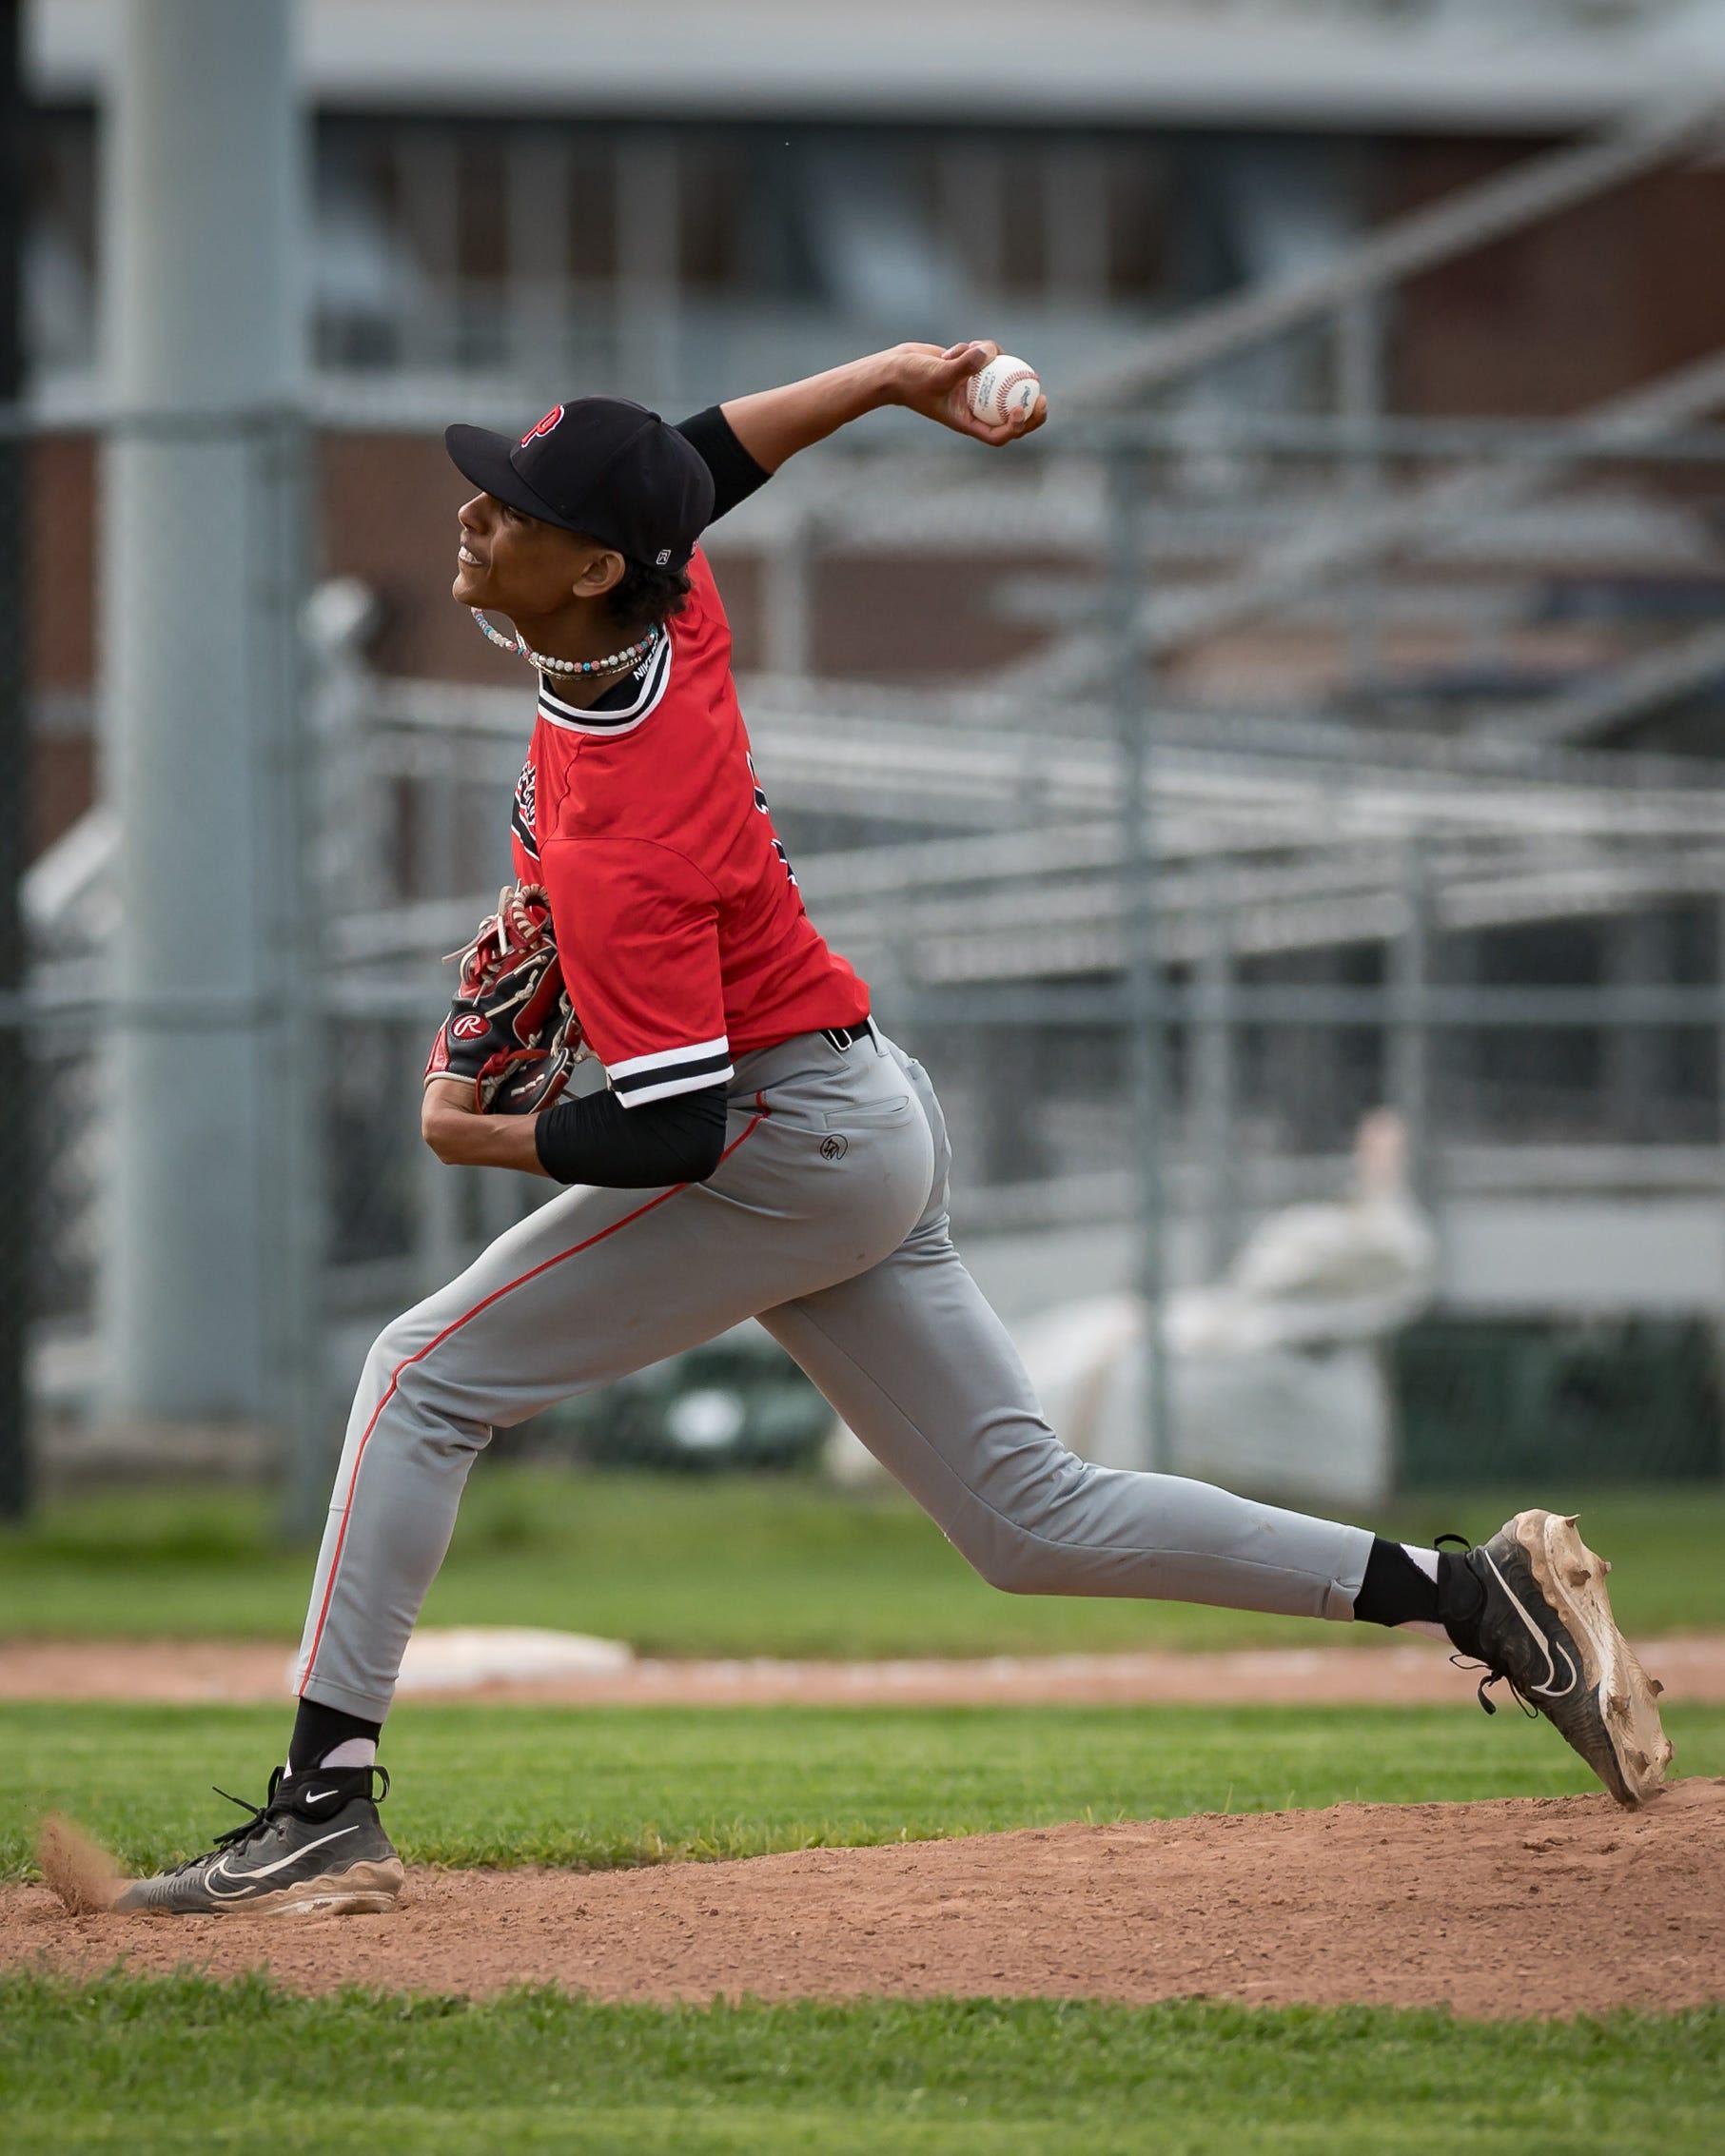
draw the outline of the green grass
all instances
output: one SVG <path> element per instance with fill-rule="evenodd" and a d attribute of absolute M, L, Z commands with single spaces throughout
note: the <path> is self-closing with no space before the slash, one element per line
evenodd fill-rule
<path fill-rule="evenodd" d="M 425 1608 L 426 1623 L 548 1624 L 628 1639 L 643 1652 L 675 1655 L 914 1656 L 1378 1641 L 1375 1632 L 1174 1604 L 1011 1598 L 984 1586 L 918 1511 L 898 1498 L 847 1499 L 802 1479 L 690 1479 L 534 1471 L 482 1461 L 473 1477 L 451 1555 Z M 310 1554 L 270 1540 L 266 1499 L 246 1494 L 146 1491 L 53 1506 L 29 1532 L 0 1534 L 0 1637 L 174 1637 L 291 1639 L 298 1636 L 310 1577 Z M 1581 1510 L 1589 1539 L 1616 1561 L 1612 1594 L 1625 1627 L 1637 1636 L 1725 1625 L 1725 1488 L 1538 1492 L 1539 1501 Z M 1518 1499 L 1484 1494 L 1401 1502 L 1382 1527 L 1418 1540 L 1450 1527 L 1478 1537 L 1495 1530 Z"/>
<path fill-rule="evenodd" d="M 405 1857 L 460 1866 L 521 1863 L 607 1867 L 682 1856 L 740 1856 L 797 1847 L 925 1838 L 1065 1821 L 1265 1810 L 1353 1800 L 1409 1801 L 1582 1793 L 1598 1786 L 1551 1728 L 1460 1708 L 983 1708 L 953 1712 L 867 1709 L 520 1709 L 405 1705 L 391 1721 L 383 1754 L 396 1778 L 387 1822 Z M 262 1709 L 0 1706 L 0 1873 L 24 1873 L 42 1810 L 66 1808 L 108 1841 L 129 1866 L 155 1867 L 193 1852 L 240 1816 L 208 1793 L 212 1783 L 254 1800 L 284 1749 L 286 1712 Z M 1691 1707 L 1669 1715 L 1684 1773 L 1725 1774 L 1725 1709 Z"/>
<path fill-rule="evenodd" d="M 1482 2026 L 1426 2011 L 1259 2009 L 1198 2001 L 1144 2009 L 1053 2001 L 873 2001 L 672 2008 L 601 2005 L 541 1989 L 480 2004 L 356 1992 L 304 2000 L 247 1980 L 104 1978 L 85 1986 L 32 1970 L 0 1975 L 0 2143 L 10 2156 L 385 2149 L 434 2156 L 497 2149 L 722 2156 L 1578 2156 L 1598 2149 L 1708 2156 L 1725 2141 L 1725 2007 L 1664 2017 Z M 1584 1790 L 1589 1777 L 1551 1730 L 1458 1709 L 539 1710 L 406 1705 L 392 1720 L 385 1753 L 399 1778 L 388 1821 L 405 1855 L 424 1861 L 610 1865 L 1050 1823 L 1376 1798 L 1408 1800 Z M 0 1872 L 20 1874 L 40 1809 L 67 1805 L 137 1865 L 162 1863 L 205 1843 L 225 1813 L 207 1782 L 254 1794 L 282 1746 L 285 1715 L 263 1709 L 0 1706 Z M 1725 1773 L 1725 1710 L 1691 1708 L 1670 1717 L 1686 1770 Z"/>
<path fill-rule="evenodd" d="M 655 2009 L 598 2005 L 538 1989 L 480 2005 L 355 1992 L 314 2000 L 274 1992 L 258 1979 L 224 1987 L 188 1975 L 153 1984 L 116 1976 L 85 1988 L 32 1974 L 0 1978 L 0 2101 L 9 2156 L 67 2156 L 68 2151 L 402 2151 L 404 2156 L 467 2156 L 474 2150 L 617 2151 L 638 2156 L 857 2156 L 882 2150 L 915 2156 L 1186 2156 L 1223 2150 L 1230 2156 L 1573 2156 L 1598 2150 L 1712 2156 L 1724 2133 L 1725 2009 L 1559 2024 L 1460 2024 L 1440 2013 L 1362 2009 L 1256 2010 L 1200 2001 L 1136 2009 L 1084 2003 L 950 2001 Z"/>

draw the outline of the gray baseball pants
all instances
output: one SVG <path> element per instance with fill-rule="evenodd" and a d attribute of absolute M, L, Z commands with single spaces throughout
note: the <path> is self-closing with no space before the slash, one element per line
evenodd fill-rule
<path fill-rule="evenodd" d="M 500 1237 L 461 1276 L 385 1328 L 371 1350 L 354 1402 L 302 1647 L 298 1690 L 374 1721 L 387 1714 L 406 1641 L 449 1543 L 465 1478 L 494 1429 L 701 1343 L 753 1315 L 806 1371 L 847 1422 L 985 1578 L 1007 1592 L 1179 1599 L 1308 1617 L 1349 1618 L 1373 1539 L 1364 1531 L 1251 1502 L 1186 1479 L 1108 1469 L 1079 1460 L 1048 1427 L 1011 1342 L 954 1252 L 948 1225 L 949 1149 L 941 1110 L 923 1069 L 885 1039 L 864 1038 L 840 1050 L 816 1032 L 740 1059 L 731 1097 L 728 1152 L 709 1182 L 652 1192 L 572 1186 Z"/>

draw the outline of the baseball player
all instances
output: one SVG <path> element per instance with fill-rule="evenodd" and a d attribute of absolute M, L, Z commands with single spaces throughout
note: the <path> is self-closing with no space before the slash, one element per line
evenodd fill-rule
<path fill-rule="evenodd" d="M 1524 1511 L 1481 1546 L 1421 1550 L 1170 1476 L 1108 1470 L 1075 1458 L 1047 1424 L 1007 1333 L 968 1275 L 948 1232 L 948 1133 L 927 1073 L 871 1019 L 868 989 L 809 919 L 753 761 L 732 676 L 730 628 L 699 536 L 794 455 L 872 410 L 897 404 L 996 450 L 1045 422 L 1046 405 L 993 425 L 972 413 L 967 385 L 998 347 L 969 342 L 946 349 L 912 343 L 669 424 L 635 403 L 593 397 L 558 405 L 518 441 L 461 425 L 447 430 L 450 459 L 474 490 L 461 508 L 454 598 L 531 668 L 538 708 L 510 818 L 518 889 L 477 938 L 427 1071 L 421 1133 L 442 1162 L 526 1169 L 563 1187 L 450 1284 L 382 1331 L 352 1407 L 299 1658 L 297 1720 L 265 1803 L 197 1859 L 127 1888 L 120 1908 L 178 1912 L 387 1910 L 403 1876 L 376 1808 L 389 1782 L 375 1758 L 406 1642 L 449 1541 L 466 1476 L 496 1429 L 756 1318 L 984 1578 L 1005 1592 L 1175 1598 L 1303 1617 L 1433 1628 L 1484 1672 L 1548 1717 L 1622 1803 L 1652 1794 L 1670 1756 L 1651 1686 L 1613 1621 L 1601 1572 L 1568 1519 Z M 577 1041 L 603 1064 L 605 1089 L 570 1098 L 560 1081 Z"/>

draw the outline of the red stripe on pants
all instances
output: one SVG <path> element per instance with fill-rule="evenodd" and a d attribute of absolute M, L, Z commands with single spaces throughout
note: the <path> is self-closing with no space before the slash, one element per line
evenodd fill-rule
<path fill-rule="evenodd" d="M 336 1581 L 360 1468 L 370 1438 L 404 1370 L 418 1362 L 502 1297 L 637 1221 L 691 1186 L 683 1183 L 662 1192 L 597 1234 L 538 1264 L 523 1274 L 499 1287 L 449 1323 L 427 1343 L 397 1364 L 360 1439 L 324 1593 L 302 1685 L 302 1693 L 313 1675 Z M 720 1157 L 721 1166 L 751 1135 L 768 1112 L 762 1107 Z"/>

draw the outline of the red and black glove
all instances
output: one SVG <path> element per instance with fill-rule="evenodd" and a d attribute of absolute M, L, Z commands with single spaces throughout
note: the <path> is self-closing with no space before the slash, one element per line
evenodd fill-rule
<path fill-rule="evenodd" d="M 460 962 L 460 982 L 448 1014 L 435 1037 L 425 1069 L 425 1080 L 457 1079 L 471 1083 L 477 1112 L 520 1114 L 537 1112 L 562 1092 L 575 1063 L 584 1051 L 579 1026 L 563 987 L 547 894 L 541 886 L 525 886 L 500 892 L 497 912 L 483 921 L 469 947 L 451 956 Z"/>

